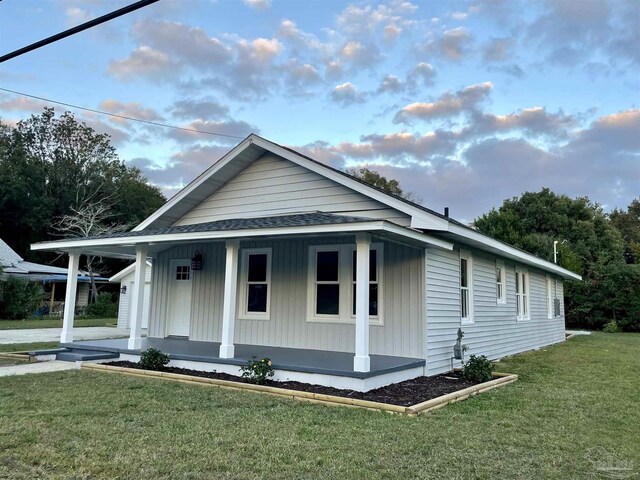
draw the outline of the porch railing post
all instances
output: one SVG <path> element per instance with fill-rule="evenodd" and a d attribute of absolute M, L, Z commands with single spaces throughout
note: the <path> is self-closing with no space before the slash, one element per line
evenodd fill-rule
<path fill-rule="evenodd" d="M 143 318 L 144 302 L 144 295 L 146 268 L 146 264 L 148 249 L 148 245 L 136 245 L 136 258 L 135 265 L 134 282 L 131 294 L 132 307 L 131 310 L 132 314 L 130 329 L 130 336 L 128 340 L 128 350 L 140 350 L 142 341 L 141 330 Z"/>
<path fill-rule="evenodd" d="M 363 372 L 370 372 L 369 343 L 369 289 L 370 267 L 370 235 L 365 233 L 358 233 L 356 236 L 356 257 L 357 261 L 356 282 L 356 311 L 355 344 L 354 371 Z"/>
<path fill-rule="evenodd" d="M 80 253 L 76 251 L 69 251 L 69 259 L 63 317 L 63 324 L 60 342 L 63 343 L 71 343 L 73 340 L 73 326 L 75 314 L 76 295 Z"/>
<path fill-rule="evenodd" d="M 222 336 L 219 354 L 220 358 L 234 358 L 234 336 L 236 313 L 236 308 L 238 264 L 239 240 L 228 240 L 226 243 L 226 257 L 225 272 L 222 329 Z"/>

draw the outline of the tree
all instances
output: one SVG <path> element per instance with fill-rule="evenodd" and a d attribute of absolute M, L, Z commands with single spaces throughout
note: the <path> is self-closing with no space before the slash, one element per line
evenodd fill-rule
<path fill-rule="evenodd" d="M 567 281 L 565 285 L 566 319 L 569 326 L 599 328 L 612 319 L 627 330 L 634 330 L 640 322 L 635 313 L 640 302 L 640 284 L 628 280 L 638 278 L 638 272 L 624 263 L 625 240 L 613 221 L 605 214 L 600 206 L 585 197 L 572 199 L 564 195 L 558 195 L 546 188 L 538 192 L 527 192 L 520 196 L 505 200 L 502 206 L 476 219 L 474 225 L 479 231 L 523 249 L 549 261 L 553 261 L 553 241 L 558 241 L 558 264 L 583 276 L 583 282 Z"/>
<path fill-rule="evenodd" d="M 48 254 L 35 254 L 29 250 L 30 243 L 51 239 L 57 233 L 53 226 L 55 221 L 67 215 L 72 215 L 86 205 L 107 199 L 110 206 L 110 222 L 117 224 L 134 224 L 140 222 L 164 203 L 165 199 L 157 187 L 149 185 L 138 169 L 129 167 L 119 158 L 107 134 L 98 133 L 82 122 L 78 122 L 69 111 L 56 118 L 54 108 L 45 108 L 42 113 L 20 121 L 14 128 L 0 123 L 0 226 L 4 240 L 22 256 L 37 261 L 52 259 Z"/>
<path fill-rule="evenodd" d="M 419 203 L 423 200 L 419 196 L 412 192 L 409 192 L 402 189 L 398 181 L 394 179 L 388 179 L 377 172 L 364 167 L 358 168 L 349 168 L 345 172 L 370 185 L 378 188 L 388 193 L 398 196 L 415 203 Z"/>
<path fill-rule="evenodd" d="M 628 207 L 626 212 L 617 208 L 613 210 L 609 216 L 613 225 L 619 230 L 623 237 L 625 244 L 625 260 L 629 263 L 640 263 L 640 197 L 633 200 Z"/>
<path fill-rule="evenodd" d="M 111 222 L 110 219 L 116 216 L 113 212 L 112 206 L 106 198 L 95 202 L 83 204 L 80 208 L 71 207 L 71 213 L 61 216 L 53 226 L 60 236 L 67 237 L 89 237 L 101 235 L 106 235 L 117 232 L 126 230 L 131 226 L 127 224 L 120 224 Z M 109 272 L 104 267 L 102 263 L 102 258 L 92 255 L 86 255 L 85 258 L 84 266 L 90 278 L 91 288 L 91 296 L 90 301 L 95 302 L 97 298 L 97 294 L 98 290 L 95 281 L 95 277 Z"/>

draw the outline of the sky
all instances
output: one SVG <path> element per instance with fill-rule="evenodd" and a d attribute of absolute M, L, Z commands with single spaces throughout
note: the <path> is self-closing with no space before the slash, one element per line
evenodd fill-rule
<path fill-rule="evenodd" d="M 252 132 L 338 168 L 366 166 L 398 181 L 422 199 L 423 205 L 440 212 L 448 205 L 452 217 L 469 222 L 509 198 L 545 187 L 572 197 L 587 196 L 607 209 L 627 206 L 640 192 L 640 0 L 473 1 L 392 1 L 162 0 L 141 10 L 0 64 L 0 87 L 66 103 L 165 124 L 226 135 L 207 135 L 160 127 L 72 109 L 76 117 L 100 132 L 109 133 L 121 159 L 138 168 L 170 197 Z M 3 54 L 129 4 L 134 0 L 5 0 L 0 2 L 0 50 Z M 0 91 L 0 118 L 9 125 L 41 111 L 46 102 Z"/>

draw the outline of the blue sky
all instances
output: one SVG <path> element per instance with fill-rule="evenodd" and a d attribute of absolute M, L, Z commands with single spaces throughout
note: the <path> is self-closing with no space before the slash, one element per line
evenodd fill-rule
<path fill-rule="evenodd" d="M 454 217 L 469 221 L 510 197 L 546 186 L 571 196 L 587 196 L 608 208 L 623 207 L 640 194 L 640 2 L 594 0 L 522 2 L 497 0 L 349 2 L 337 1 L 217 0 L 163 0 L 132 14 L 0 64 L 0 87 L 87 107 L 168 124 L 242 137 L 254 132 L 337 167 L 367 165 L 397 179 L 436 211 L 448 205 Z M 142 169 L 148 179 L 171 196 L 235 144 L 238 139 L 186 133 L 74 110 L 76 116 L 99 131 L 110 133 L 121 158 Z M 0 52 L 5 53 L 128 4 L 134 0 L 25 0 L 0 2 Z M 41 110 L 43 102 L 0 92 L 0 117 L 9 124 Z"/>

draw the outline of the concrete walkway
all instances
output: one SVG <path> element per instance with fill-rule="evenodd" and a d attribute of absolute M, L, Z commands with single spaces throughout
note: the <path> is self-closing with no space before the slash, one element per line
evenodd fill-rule
<path fill-rule="evenodd" d="M 29 374 L 44 373 L 76 369 L 78 368 L 75 362 L 53 361 L 46 361 L 44 362 L 30 363 L 4 367 L 0 367 L 0 377 Z"/>
<path fill-rule="evenodd" d="M 32 343 L 43 342 L 55 342 L 60 340 L 62 328 L 42 328 L 40 329 L 26 329 L 0 330 L 0 344 Z M 74 335 L 74 340 L 85 340 L 129 337 L 129 329 L 112 327 L 79 327 L 73 329 Z M 146 330 L 143 330 L 143 336 L 146 335 Z"/>

